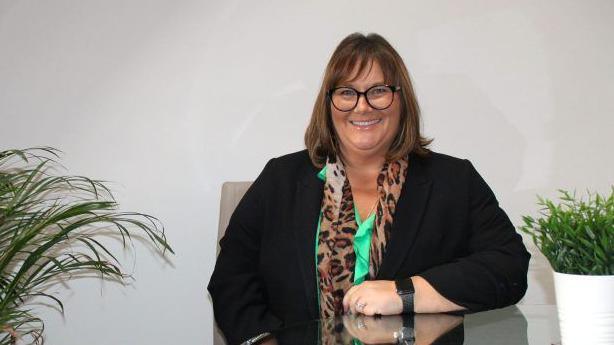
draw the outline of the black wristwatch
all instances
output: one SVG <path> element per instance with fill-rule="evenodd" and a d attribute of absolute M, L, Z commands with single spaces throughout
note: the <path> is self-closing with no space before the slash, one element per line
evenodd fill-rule
<path fill-rule="evenodd" d="M 415 332 L 413 328 L 406 327 L 402 327 L 399 331 L 394 332 L 393 335 L 397 344 L 400 345 L 414 345 L 415 343 Z"/>
<path fill-rule="evenodd" d="M 393 335 L 396 341 L 396 344 L 401 345 L 414 345 L 415 343 L 414 314 L 410 315 L 404 314 L 406 315 L 402 315 L 403 322 L 403 326 L 399 330 L 394 332 Z"/>
<path fill-rule="evenodd" d="M 400 297 L 402 301 L 403 307 L 403 313 L 414 313 L 414 294 L 415 290 L 411 278 L 406 278 L 402 279 L 395 280 L 396 290 L 397 293 Z"/>

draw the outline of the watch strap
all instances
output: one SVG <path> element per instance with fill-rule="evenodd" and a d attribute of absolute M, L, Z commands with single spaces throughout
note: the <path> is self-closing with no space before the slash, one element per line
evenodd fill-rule
<path fill-rule="evenodd" d="M 414 296 L 415 290 L 411 278 L 406 278 L 402 279 L 395 280 L 395 284 L 397 293 L 400 297 L 402 301 L 403 307 L 403 313 L 414 313 Z"/>

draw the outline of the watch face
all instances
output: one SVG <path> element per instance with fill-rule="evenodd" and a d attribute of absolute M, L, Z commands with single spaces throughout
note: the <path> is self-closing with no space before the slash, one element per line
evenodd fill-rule
<path fill-rule="evenodd" d="M 413 328 L 407 327 L 402 327 L 399 331 L 394 333 L 395 338 L 399 341 L 406 341 L 410 340 L 410 341 L 414 340 L 414 332 Z"/>
<path fill-rule="evenodd" d="M 412 328 L 407 327 L 403 327 L 401 331 L 404 339 L 412 339 L 413 337 L 413 333 L 414 333 Z"/>

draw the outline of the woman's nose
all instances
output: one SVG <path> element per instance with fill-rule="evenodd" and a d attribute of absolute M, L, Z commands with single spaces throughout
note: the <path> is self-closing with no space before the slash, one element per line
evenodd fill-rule
<path fill-rule="evenodd" d="M 371 111 L 373 110 L 368 102 L 365 94 L 360 94 L 362 95 L 359 95 L 357 104 L 354 110 L 355 112 L 360 113 Z"/>

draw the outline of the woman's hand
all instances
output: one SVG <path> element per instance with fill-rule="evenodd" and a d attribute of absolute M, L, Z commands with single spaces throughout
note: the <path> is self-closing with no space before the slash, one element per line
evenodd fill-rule
<path fill-rule="evenodd" d="M 350 312 L 354 314 L 375 315 L 394 315 L 401 314 L 403 310 L 402 300 L 396 291 L 396 286 L 394 281 L 380 280 L 375 281 L 366 281 L 349 289 L 343 300 L 344 312 Z M 426 280 L 419 276 L 412 276 L 415 291 L 414 298 L 414 311 L 417 313 L 437 313 L 463 310 L 464 308 L 450 301 L 437 292 Z"/>
<path fill-rule="evenodd" d="M 366 281 L 358 285 L 351 287 L 345 295 L 343 300 L 344 312 L 358 313 L 370 316 L 375 315 L 396 315 L 402 313 L 403 307 L 401 297 L 396 293 L 395 281 L 378 280 L 374 281 Z"/>

